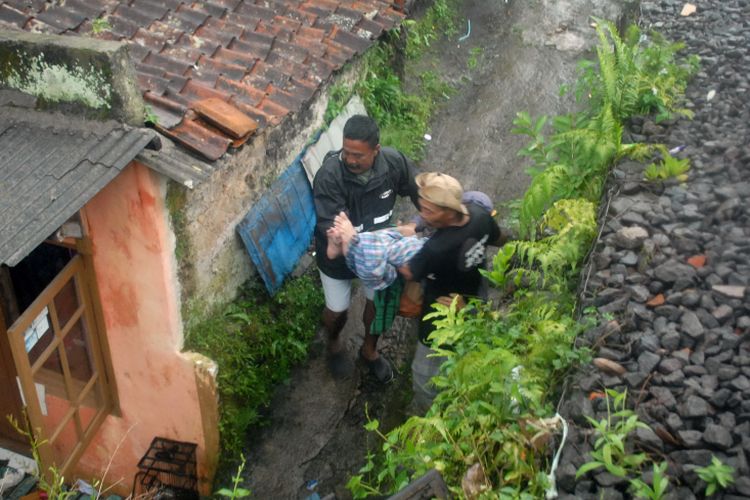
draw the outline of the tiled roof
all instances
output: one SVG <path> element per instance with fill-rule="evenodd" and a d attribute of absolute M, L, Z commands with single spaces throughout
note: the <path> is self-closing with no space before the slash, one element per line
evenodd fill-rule
<path fill-rule="evenodd" d="M 128 42 L 144 98 L 157 118 L 157 129 L 172 139 L 211 160 L 219 159 L 229 148 L 241 146 L 258 128 L 278 124 L 284 117 L 301 109 L 331 74 L 354 56 L 369 47 L 382 32 L 398 25 L 404 16 L 394 8 L 394 0 L 216 0 L 194 1 L 168 0 L 66 0 L 62 2 L 48 2 L 44 0 L 0 0 L 0 27 L 55 34 L 78 35 Z"/>
<path fill-rule="evenodd" d="M 112 121 L 95 122 L 33 111 L 29 109 L 0 106 L 0 211 L 3 215 L 0 221 L 0 263 L 14 266 L 32 250 L 50 236 L 118 174 L 139 153 L 158 135 L 151 129 L 135 128 Z"/>

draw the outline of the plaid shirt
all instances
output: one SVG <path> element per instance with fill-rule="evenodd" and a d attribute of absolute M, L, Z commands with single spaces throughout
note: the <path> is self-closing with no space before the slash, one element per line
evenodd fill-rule
<path fill-rule="evenodd" d="M 347 265 L 360 279 L 364 285 L 375 290 L 383 290 L 393 283 L 398 274 L 397 268 L 408 262 L 423 246 L 425 239 L 417 237 L 404 237 L 397 229 L 386 229 L 378 231 L 360 233 L 354 236 L 350 242 L 346 260 Z"/>

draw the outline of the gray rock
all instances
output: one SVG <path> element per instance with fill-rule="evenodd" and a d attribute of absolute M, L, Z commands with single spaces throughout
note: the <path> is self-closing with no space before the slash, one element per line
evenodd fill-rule
<path fill-rule="evenodd" d="M 629 286 L 628 289 L 631 295 L 631 299 L 637 302 L 643 303 L 647 301 L 650 297 L 650 293 L 647 287 L 640 285 Z"/>
<path fill-rule="evenodd" d="M 720 425 L 711 424 L 706 427 L 706 429 L 703 434 L 703 440 L 710 445 L 725 450 L 733 445 L 733 440 L 731 436 L 731 432 Z"/>
<path fill-rule="evenodd" d="M 633 226 L 629 227 L 624 227 L 620 229 L 614 234 L 613 243 L 616 247 L 630 250 L 639 249 L 648 236 L 648 231 L 642 227 L 638 226 Z"/>
<path fill-rule="evenodd" d="M 649 390 L 649 392 L 656 400 L 660 405 L 668 409 L 674 409 L 677 403 L 672 391 L 667 388 L 658 386 L 652 386 Z"/>
<path fill-rule="evenodd" d="M 750 477 L 746 476 L 735 478 L 734 488 L 735 488 L 737 492 L 746 497 L 750 497 Z"/>
<path fill-rule="evenodd" d="M 661 344 L 666 350 L 673 351 L 678 349 L 680 345 L 680 335 L 675 329 L 670 329 L 663 334 L 661 338 Z"/>
<path fill-rule="evenodd" d="M 700 431 L 692 430 L 681 430 L 676 433 L 686 448 L 699 448 L 702 444 L 702 439 L 703 435 Z"/>
<path fill-rule="evenodd" d="M 726 298 L 743 299 L 746 291 L 746 287 L 742 286 L 718 285 L 712 286 L 712 291 L 718 294 L 718 295 Z"/>
<path fill-rule="evenodd" d="M 691 266 L 677 261 L 673 259 L 671 259 L 660 265 L 654 269 L 654 275 L 661 281 L 669 283 L 673 283 L 681 278 L 687 278 L 692 279 L 696 274 L 695 269 Z"/>
<path fill-rule="evenodd" d="M 701 342 L 703 339 L 705 329 L 698 317 L 693 311 L 687 310 L 681 315 L 680 321 L 681 331 L 686 334 L 695 342 Z"/>
<path fill-rule="evenodd" d="M 635 432 L 635 440 L 645 446 L 654 450 L 663 450 L 663 443 L 662 441 L 651 428 L 637 428 Z"/>
<path fill-rule="evenodd" d="M 638 358 L 638 363 L 639 371 L 650 373 L 659 363 L 662 357 L 652 352 L 646 351 L 641 354 Z"/>
<path fill-rule="evenodd" d="M 669 357 L 661 360 L 658 367 L 659 371 L 664 374 L 669 374 L 682 369 L 684 363 L 680 360 L 673 357 Z"/>
<path fill-rule="evenodd" d="M 728 319 L 732 317 L 733 310 L 729 305 L 723 304 L 711 311 L 712 316 L 720 323 L 722 323 Z"/>
<path fill-rule="evenodd" d="M 750 390 L 750 381 L 745 375 L 741 375 L 728 382 L 729 388 L 739 391 L 745 392 Z"/>
<path fill-rule="evenodd" d="M 693 395 L 687 397 L 684 403 L 678 406 L 678 412 L 682 418 L 706 417 L 712 414 L 713 410 L 709 404 L 703 398 Z"/>

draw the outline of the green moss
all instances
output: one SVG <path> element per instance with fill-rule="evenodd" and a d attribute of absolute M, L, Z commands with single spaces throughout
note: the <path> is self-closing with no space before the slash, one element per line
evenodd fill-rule
<path fill-rule="evenodd" d="M 166 206 L 175 236 L 175 257 L 177 261 L 178 269 L 178 278 L 182 288 L 183 304 L 187 304 L 195 290 L 194 277 L 194 269 L 192 263 L 190 247 L 188 243 L 187 223 L 185 213 L 185 209 L 187 202 L 187 189 L 183 186 L 175 182 L 170 181 L 168 184 L 166 198 Z M 189 314 L 189 307 L 183 306 L 183 315 Z"/>

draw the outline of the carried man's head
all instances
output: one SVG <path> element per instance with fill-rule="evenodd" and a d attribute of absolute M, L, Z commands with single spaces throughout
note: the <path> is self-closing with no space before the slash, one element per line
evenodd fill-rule
<path fill-rule="evenodd" d="M 365 172 L 373 166 L 375 158 L 380 150 L 379 137 L 379 129 L 375 121 L 369 117 L 364 115 L 354 115 L 347 120 L 343 130 L 343 147 L 341 155 L 341 159 L 348 170 L 355 174 L 360 174 Z"/>
<path fill-rule="evenodd" d="M 428 225 L 437 228 L 447 227 L 464 218 L 469 212 L 466 206 L 462 203 L 463 189 L 459 181 L 451 176 L 437 172 L 429 172 L 417 175 L 415 179 L 418 187 L 418 192 L 420 199 L 420 215 Z"/>

